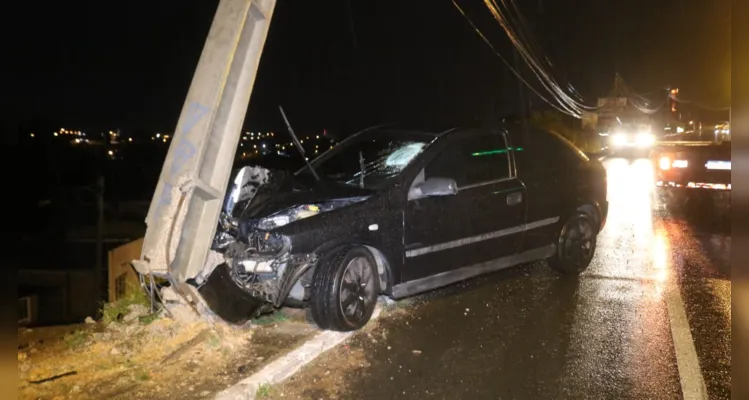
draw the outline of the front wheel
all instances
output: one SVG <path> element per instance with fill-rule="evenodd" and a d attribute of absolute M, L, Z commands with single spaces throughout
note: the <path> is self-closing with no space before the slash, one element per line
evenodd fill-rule
<path fill-rule="evenodd" d="M 363 247 L 354 247 L 349 249 L 344 249 L 328 257 L 324 258 L 316 268 L 313 275 L 313 289 L 310 301 L 310 310 L 313 319 L 319 328 L 339 331 L 352 331 L 360 328 L 368 322 L 373 313 L 379 291 L 379 278 L 374 258 L 369 250 Z"/>
<path fill-rule="evenodd" d="M 592 260 L 595 251 L 597 235 L 597 231 L 593 219 L 585 213 L 577 213 L 568 219 L 563 226 L 558 237 L 556 252 L 548 261 L 549 267 L 564 274 L 575 275 L 582 273 L 588 267 Z"/>

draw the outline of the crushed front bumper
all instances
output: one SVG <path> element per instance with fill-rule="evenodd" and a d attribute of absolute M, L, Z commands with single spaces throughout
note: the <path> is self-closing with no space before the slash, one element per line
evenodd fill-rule
<path fill-rule="evenodd" d="M 206 304 L 217 316 L 230 323 L 241 324 L 252 318 L 281 306 L 285 302 L 294 286 L 300 282 L 300 278 L 314 266 L 317 260 L 315 255 L 296 255 L 286 254 L 280 257 L 249 257 L 242 260 L 230 259 L 215 268 L 200 287 L 199 291 Z M 268 266 L 269 269 L 262 272 L 248 272 L 245 266 L 253 263 Z"/>

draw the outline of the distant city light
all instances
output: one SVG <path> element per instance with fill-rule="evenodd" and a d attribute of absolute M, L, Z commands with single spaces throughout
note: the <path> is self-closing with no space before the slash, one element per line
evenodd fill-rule
<path fill-rule="evenodd" d="M 159 133 L 157 133 L 156 136 L 156 138 L 160 138 L 161 134 Z"/>
<path fill-rule="evenodd" d="M 131 138 L 129 138 L 128 141 L 131 142 L 134 140 Z"/>
<path fill-rule="evenodd" d="M 114 153 L 112 150 L 109 150 L 108 153 L 111 157 Z"/>
<path fill-rule="evenodd" d="M 58 136 L 58 132 L 54 132 L 53 134 L 56 138 Z"/>
<path fill-rule="evenodd" d="M 35 134 L 34 133 L 30 133 L 30 137 L 34 138 L 35 136 Z"/>

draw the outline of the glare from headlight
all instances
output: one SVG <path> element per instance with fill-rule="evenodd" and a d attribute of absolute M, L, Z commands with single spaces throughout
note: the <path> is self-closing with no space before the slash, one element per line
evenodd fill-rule
<path fill-rule="evenodd" d="M 616 133 L 612 138 L 612 144 L 615 146 L 622 146 L 626 144 L 627 140 L 626 135 L 625 135 L 621 133 Z"/>
<path fill-rule="evenodd" d="M 655 141 L 655 136 L 649 133 L 645 132 L 642 132 L 638 134 L 637 139 L 637 143 L 642 146 L 651 146 Z"/>

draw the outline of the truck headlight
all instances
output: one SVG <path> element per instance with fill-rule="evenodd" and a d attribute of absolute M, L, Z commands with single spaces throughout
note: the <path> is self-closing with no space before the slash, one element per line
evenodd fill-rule
<path fill-rule="evenodd" d="M 650 133 L 646 132 L 642 132 L 638 134 L 637 139 L 637 143 L 641 146 L 650 146 L 654 144 L 656 140 L 654 135 Z"/>
<path fill-rule="evenodd" d="M 621 133 L 617 133 L 612 136 L 612 144 L 615 146 L 622 146 L 626 144 L 627 140 L 627 138 L 625 134 Z"/>

